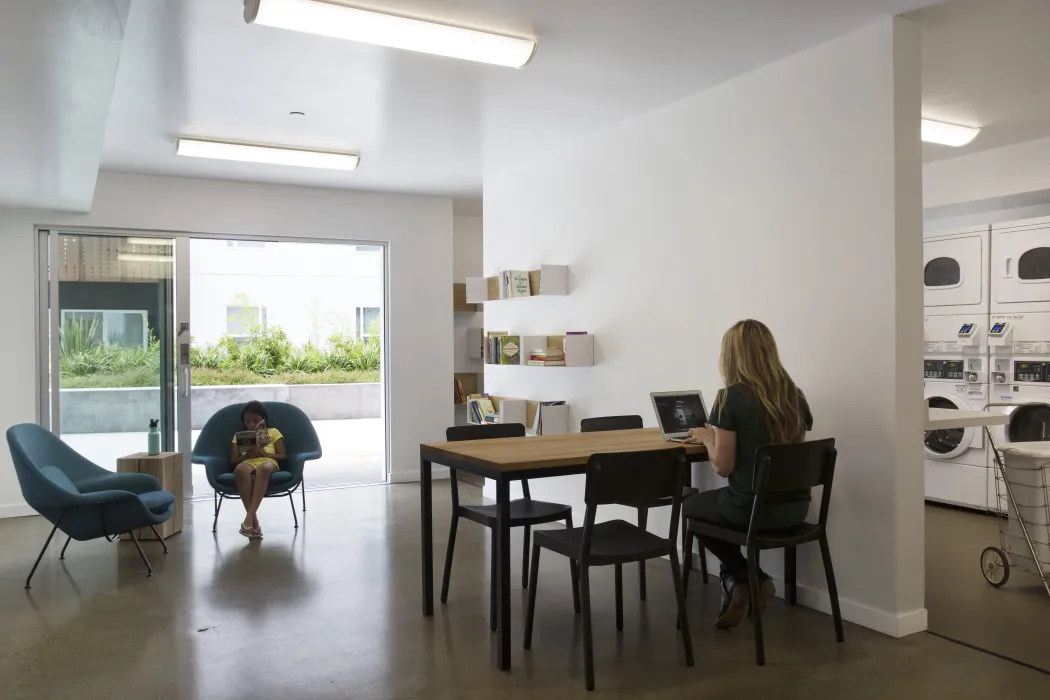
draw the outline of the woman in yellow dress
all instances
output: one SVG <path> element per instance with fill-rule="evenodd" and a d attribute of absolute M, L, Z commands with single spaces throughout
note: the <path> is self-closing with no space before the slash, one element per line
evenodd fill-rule
<path fill-rule="evenodd" d="M 262 538 L 262 532 L 257 513 L 266 493 L 271 474 L 279 469 L 279 462 L 287 458 L 283 436 L 278 430 L 266 424 L 268 416 L 265 406 L 260 401 L 250 401 L 244 407 L 241 414 L 244 430 L 257 432 L 257 444 L 246 448 L 239 447 L 236 434 L 231 445 L 231 462 L 238 492 L 246 510 L 246 516 L 239 530 L 240 534 L 250 538 Z"/>

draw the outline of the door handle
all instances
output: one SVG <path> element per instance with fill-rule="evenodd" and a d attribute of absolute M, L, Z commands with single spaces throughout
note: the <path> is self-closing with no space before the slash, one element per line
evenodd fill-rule
<path fill-rule="evenodd" d="M 182 394 L 185 398 L 189 396 L 190 384 L 190 369 L 189 365 L 183 365 L 182 367 L 183 373 L 182 390 Z"/>
<path fill-rule="evenodd" d="M 1008 278 L 1012 277 L 1011 271 L 1012 257 L 1006 257 L 1004 260 L 1004 268 L 1003 277 Z"/>

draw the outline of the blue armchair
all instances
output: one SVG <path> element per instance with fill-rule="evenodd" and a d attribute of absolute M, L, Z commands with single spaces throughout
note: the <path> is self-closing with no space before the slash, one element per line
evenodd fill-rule
<path fill-rule="evenodd" d="M 111 542 L 121 533 L 129 533 L 147 570 L 147 576 L 152 576 L 152 568 L 137 538 L 136 529 L 149 526 L 168 552 L 167 546 L 155 527 L 173 517 L 175 495 L 161 489 L 159 482 L 149 474 L 119 474 L 103 469 L 84 458 L 49 431 L 36 424 L 20 424 L 10 428 L 6 434 L 16 473 L 24 499 L 36 511 L 54 525 L 26 580 L 25 588 L 29 590 L 31 580 L 56 531 L 60 529 L 68 537 L 59 558 L 64 558 L 65 551 L 72 539 L 83 541 L 104 537 Z"/>
<path fill-rule="evenodd" d="M 310 420 L 302 410 L 291 404 L 280 402 L 263 402 L 268 414 L 268 425 L 281 431 L 284 436 L 287 460 L 280 464 L 280 470 L 271 474 L 266 497 L 289 497 L 296 529 L 298 525 L 292 494 L 298 489 L 303 488 L 303 511 L 305 512 L 304 466 L 306 461 L 319 459 L 322 455 L 319 439 Z M 204 465 L 208 481 L 214 491 L 213 502 L 214 511 L 213 532 L 217 530 L 217 520 L 224 499 L 239 500 L 235 479 L 230 462 L 230 447 L 234 434 L 243 428 L 241 417 L 242 403 L 223 407 L 208 420 L 198 437 L 192 453 L 192 463 Z"/>

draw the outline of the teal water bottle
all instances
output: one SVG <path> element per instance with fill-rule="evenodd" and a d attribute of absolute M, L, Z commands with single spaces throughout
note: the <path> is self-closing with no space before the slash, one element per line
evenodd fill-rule
<path fill-rule="evenodd" d="M 161 436 L 159 430 L 159 420 L 155 419 L 150 420 L 148 438 L 148 454 L 151 456 L 156 455 L 160 453 Z"/>

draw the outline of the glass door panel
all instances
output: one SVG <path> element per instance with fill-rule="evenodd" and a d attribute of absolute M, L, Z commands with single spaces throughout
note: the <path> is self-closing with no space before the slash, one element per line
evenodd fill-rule
<path fill-rule="evenodd" d="M 162 451 L 175 450 L 174 239 L 54 232 L 43 232 L 47 259 L 41 273 L 47 276 L 46 310 L 41 316 L 47 320 L 46 342 L 48 399 L 42 407 L 42 422 L 74 449 L 100 466 L 115 471 L 117 458 L 146 450 L 150 420 L 160 421 Z"/>

